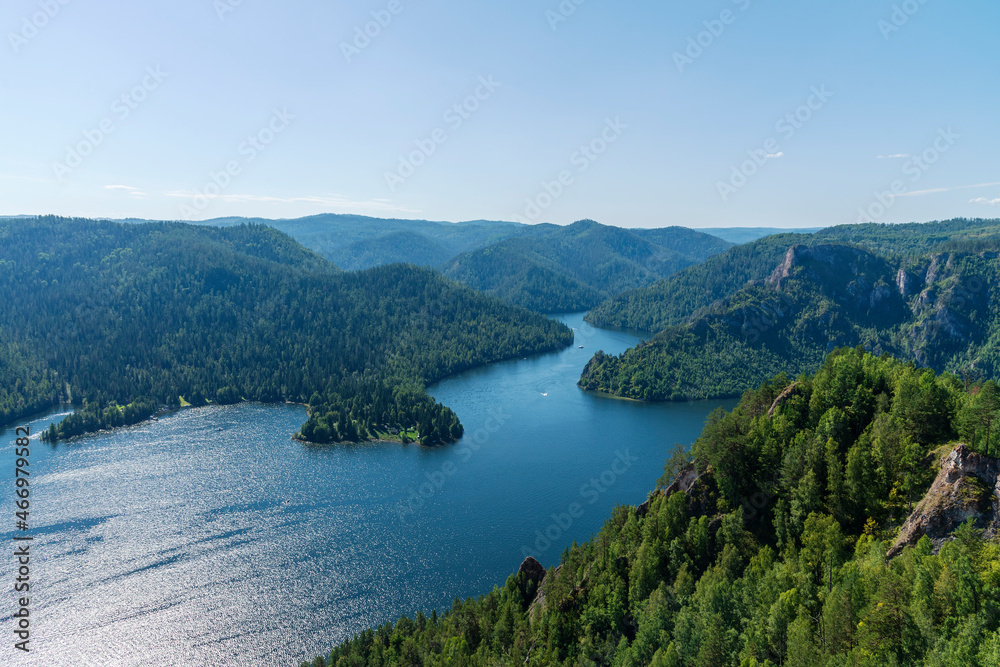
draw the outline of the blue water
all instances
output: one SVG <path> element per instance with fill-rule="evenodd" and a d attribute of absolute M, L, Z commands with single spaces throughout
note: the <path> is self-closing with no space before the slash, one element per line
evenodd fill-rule
<path fill-rule="evenodd" d="M 586 394 L 574 385 L 584 365 L 598 349 L 617 354 L 639 341 L 633 334 L 591 329 L 578 314 L 558 318 L 577 329 L 575 346 L 561 352 L 475 370 L 433 385 L 430 393 L 457 412 L 466 428 L 466 438 L 454 445 L 437 448 L 383 444 L 315 447 L 291 439 L 306 417 L 302 407 L 249 404 L 182 411 L 142 425 L 50 446 L 34 441 L 31 447 L 32 531 L 31 654 L 14 656 L 10 641 L 0 647 L 0 664 L 47 665 L 296 665 L 358 631 L 417 611 L 449 608 L 454 598 L 484 594 L 504 581 L 529 552 L 550 566 L 565 547 L 598 531 L 614 505 L 641 503 L 655 484 L 671 444 L 693 442 L 710 410 L 733 401 L 651 405 Z M 13 628 L 14 429 L 1 441 L 0 512 L 0 585 L 8 599 L 0 599 L 0 632 L 10 639 Z M 51 418 L 35 421 L 32 432 L 41 431 Z"/>

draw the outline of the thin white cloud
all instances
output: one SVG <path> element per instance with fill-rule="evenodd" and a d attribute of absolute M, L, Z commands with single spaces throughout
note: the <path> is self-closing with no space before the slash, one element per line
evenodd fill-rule
<path fill-rule="evenodd" d="M 783 152 L 779 152 L 777 153 L 764 155 L 766 159 L 772 159 L 784 157 L 784 153 Z"/>
<path fill-rule="evenodd" d="M 880 155 L 877 156 L 877 159 L 894 159 L 907 158 L 911 157 L 909 154 L 901 153 L 900 154 Z"/>
<path fill-rule="evenodd" d="M 145 197 L 146 193 L 141 191 L 140 189 L 132 186 L 122 185 L 106 185 L 104 189 L 115 191 L 120 191 L 131 196 L 139 198 Z"/>
<path fill-rule="evenodd" d="M 990 183 L 986 183 L 928 189 L 904 193 L 897 196 L 904 197 L 921 196 L 931 194 L 935 194 L 965 189 L 972 189 L 984 187 L 991 187 L 1000 186 L 1000 182 L 994 182 Z"/>
<path fill-rule="evenodd" d="M 990 199 L 982 197 L 970 200 L 970 203 L 974 203 L 985 204 L 993 206 L 1000 206 L 1000 198 Z"/>

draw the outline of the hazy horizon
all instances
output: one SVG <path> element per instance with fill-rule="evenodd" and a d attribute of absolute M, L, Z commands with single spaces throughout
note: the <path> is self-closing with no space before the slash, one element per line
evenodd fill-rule
<path fill-rule="evenodd" d="M 9 101 L 0 114 L 9 131 L 0 168 L 0 191 L 10 211 L 92 217 L 202 220 L 229 216 L 294 218 L 326 212 L 415 219 L 464 220 L 477 218 L 567 224 L 584 217 L 621 227 L 825 227 L 870 218 L 890 222 L 995 216 L 1000 196 L 994 156 L 1000 146 L 993 125 L 995 59 L 990 30 L 1000 16 L 1000 6 L 980 0 L 956 6 L 917 0 L 810 5 L 723 0 L 708 5 L 622 6 L 578 0 L 506 3 L 502 6 L 424 5 L 406 0 L 376 0 L 345 8 L 308 0 L 275 5 L 234 0 L 184 0 L 166 5 L 138 5 L 112 0 L 96 5 L 60 0 L 13 0 L 4 23 L 7 46 L 0 48 L 0 89 Z"/>

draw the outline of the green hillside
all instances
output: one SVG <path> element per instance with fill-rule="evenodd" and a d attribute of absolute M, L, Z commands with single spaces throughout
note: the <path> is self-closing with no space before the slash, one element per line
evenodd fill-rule
<path fill-rule="evenodd" d="M 974 378 L 1000 378 L 1000 339 L 994 334 L 1000 327 L 1000 314 L 992 297 L 999 287 L 1000 221 L 959 220 L 921 225 L 868 225 L 835 227 L 810 236 L 781 235 L 734 248 L 650 288 L 625 294 L 598 307 L 587 318 L 596 323 L 660 331 L 646 343 L 615 357 L 599 353 L 586 368 L 579 384 L 587 389 L 647 400 L 682 400 L 692 398 L 735 396 L 782 370 L 795 374 L 813 370 L 834 347 L 862 345 L 878 353 L 889 353 L 932 368 Z"/>
<path fill-rule="evenodd" d="M 1000 461 L 980 454 L 1000 454 L 1000 437 L 983 438 L 998 406 L 996 385 L 986 385 L 972 397 L 957 379 L 849 349 L 832 353 L 816 374 L 791 383 L 784 375 L 746 394 L 732 413 L 715 412 L 691 451 L 691 466 L 678 454 L 669 463 L 661 487 L 641 507 L 619 507 L 592 541 L 566 549 L 557 568 L 544 569 L 529 559 L 506 583 L 478 599 L 456 600 L 451 610 L 408 618 L 364 632 L 304 666 L 593 665 L 676 667 L 993 667 L 1000 663 L 1000 516 L 990 506 L 1000 501 L 993 488 Z M 900 526 L 929 519 L 934 534 L 900 534 Z M 977 445 L 972 449 L 949 445 L 957 436 Z"/>
<path fill-rule="evenodd" d="M 901 224 L 882 224 L 874 223 L 837 226 L 820 231 L 816 235 L 819 242 L 837 242 L 854 244 L 879 254 L 904 257 L 925 255 L 931 253 L 958 250 L 969 250 L 976 251 L 990 249 L 1000 246 L 1000 219 L 955 219 L 947 221 Z"/>
<path fill-rule="evenodd" d="M 345 270 L 358 270 L 394 263 L 404 263 L 439 269 L 451 278 L 516 305 L 547 313 L 585 310 L 621 292 L 645 286 L 726 250 L 731 244 L 713 236 L 685 228 L 623 229 L 585 220 L 565 227 L 550 224 L 526 225 L 515 223 L 480 221 L 449 223 L 414 220 L 381 219 L 346 215 L 323 215 L 293 220 L 251 220 L 281 230 Z M 207 221 L 208 225 L 223 227 L 248 222 L 240 217 Z"/>
<path fill-rule="evenodd" d="M 422 442 L 451 441 L 462 433 L 456 416 L 427 395 L 425 384 L 473 366 L 567 346 L 573 333 L 560 324 L 447 281 L 432 271 L 397 264 L 358 273 L 344 273 L 277 230 L 258 225 L 215 228 L 172 223 L 124 224 L 83 220 L 43 218 L 0 221 L 0 364 L 5 380 L 0 387 L 0 416 L 5 424 L 63 401 L 72 401 L 79 409 L 50 434 L 56 438 L 140 421 L 164 406 L 245 400 L 309 402 L 311 416 L 301 434 L 316 442 L 387 437 L 390 431 L 418 432 Z"/>
<path fill-rule="evenodd" d="M 324 214 L 297 219 L 282 220 L 223 218 L 206 221 L 202 224 L 221 227 L 250 223 L 265 224 L 286 233 L 304 246 L 318 253 L 345 270 L 361 270 L 394 263 L 405 263 L 427 267 L 438 267 L 456 255 L 495 243 L 509 237 L 531 232 L 532 227 L 511 222 L 473 221 L 454 223 L 421 220 L 387 219 L 353 215 Z"/>
<path fill-rule="evenodd" d="M 883 224 L 844 225 L 825 229 L 812 234 L 775 234 L 728 250 L 651 286 L 620 294 L 599 305 L 588 314 L 588 321 L 601 326 L 612 326 L 654 332 L 682 323 L 697 311 L 733 294 L 750 282 L 766 279 L 792 245 L 805 245 L 839 243 L 857 246 L 878 254 L 900 259 L 915 256 L 960 249 L 980 251 L 1000 246 L 1000 220 L 958 219 L 952 221 L 895 225 Z"/>
<path fill-rule="evenodd" d="M 649 284 L 730 248 L 729 243 L 702 233 L 682 228 L 635 230 L 610 227 L 587 220 L 564 227 L 549 225 L 538 226 L 529 234 L 507 239 L 491 246 L 466 253 L 449 261 L 444 268 L 445 274 L 480 291 L 496 295 L 509 302 L 543 312 L 564 312 L 586 309 L 613 295 Z"/>
<path fill-rule="evenodd" d="M 891 260 L 854 247 L 839 245 L 793 246 L 767 279 L 755 282 L 699 311 L 685 324 L 669 327 L 649 341 L 616 357 L 600 354 L 591 361 L 579 381 L 583 388 L 648 400 L 675 400 L 703 397 L 736 396 L 782 369 L 794 374 L 814 370 L 830 348 L 863 345 L 877 353 L 889 353 L 935 369 L 983 379 L 1000 377 L 1000 311 L 991 295 L 998 293 L 1000 269 L 996 251 L 981 253 L 941 253 L 905 260 Z"/>
<path fill-rule="evenodd" d="M 651 286 L 623 293 L 595 307 L 587 316 L 587 320 L 598 326 L 609 326 L 655 332 L 684 321 L 696 311 L 734 293 L 749 282 L 766 278 L 780 261 L 791 245 L 809 243 L 811 238 L 807 235 L 784 234 L 771 236 L 753 243 L 732 247 Z"/>

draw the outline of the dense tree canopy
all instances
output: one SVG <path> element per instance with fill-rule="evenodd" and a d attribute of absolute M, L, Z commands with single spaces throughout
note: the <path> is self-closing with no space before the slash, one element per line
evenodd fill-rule
<path fill-rule="evenodd" d="M 376 219 L 361 216 L 326 214 L 291 220 L 223 218 L 204 223 L 216 226 L 231 226 L 248 222 L 264 224 L 278 229 L 346 270 L 359 270 L 400 262 L 438 269 L 452 278 L 475 289 L 501 297 L 508 302 L 541 312 L 575 312 L 587 309 L 624 290 L 644 286 L 729 248 L 731 243 L 699 231 L 678 227 L 650 229 L 622 229 L 586 220 L 567 226 L 486 221 L 448 223 L 419 220 Z"/>
<path fill-rule="evenodd" d="M 977 380 L 1000 377 L 1000 307 L 994 296 L 1000 287 L 1000 225 L 988 226 L 984 220 L 895 227 L 874 225 L 834 228 L 787 247 L 785 242 L 803 237 L 775 236 L 722 254 L 660 286 L 662 293 L 651 291 L 627 295 L 594 311 L 592 319 L 611 310 L 623 315 L 631 308 L 646 309 L 655 323 L 670 322 L 654 339 L 617 357 L 598 354 L 581 377 L 582 387 L 639 399 L 665 400 L 738 395 L 782 370 L 795 374 L 814 370 L 829 351 L 838 346 L 864 345 L 876 353 L 886 352 L 941 371 L 953 372 Z M 942 242 L 940 229 L 962 228 L 968 232 Z M 830 243 L 838 234 L 858 244 Z M 697 278 L 708 281 L 696 290 L 691 282 Z M 711 267 L 723 271 L 714 278 L 705 272 Z M 613 322 L 636 323 L 630 316 Z M 744 278 L 751 280 L 735 289 L 735 283 Z M 924 253 L 929 244 L 938 249 Z"/>
<path fill-rule="evenodd" d="M 311 416 L 302 434 L 315 441 L 360 439 L 401 435 L 428 443 L 452 440 L 462 433 L 456 415 L 426 394 L 425 384 L 477 365 L 562 347 L 572 342 L 572 332 L 560 324 L 447 281 L 432 271 L 397 264 L 358 273 L 344 273 L 276 230 L 255 224 L 218 229 L 173 223 L 130 224 L 45 218 L 0 221 L 0 408 L 5 423 L 65 400 L 80 408 L 49 434 L 57 438 L 143 420 L 162 406 L 246 400 L 309 402 Z"/>
<path fill-rule="evenodd" d="M 735 294 L 749 283 L 766 279 L 792 245 L 842 244 L 858 247 L 899 262 L 942 252 L 979 252 L 1000 248 L 1000 220 L 958 219 L 936 223 L 843 225 L 825 229 L 814 234 L 777 234 L 735 247 L 647 287 L 622 293 L 601 304 L 589 313 L 587 319 L 595 325 L 620 327 L 653 332 L 684 323 L 698 311 Z"/>
<path fill-rule="evenodd" d="M 538 587 L 526 574 L 518 574 L 482 598 L 458 601 L 442 614 L 422 614 L 364 632 L 308 664 L 317 666 L 514 665 L 611 665 L 625 667 L 758 667 L 782 665 L 801 667 L 993 667 L 1000 662 L 1000 543 L 984 540 L 974 516 L 938 548 L 926 537 L 893 558 L 886 557 L 901 522 L 929 486 L 946 445 L 963 427 L 984 432 L 986 413 L 994 414 L 993 388 L 982 387 L 972 397 L 957 379 L 852 348 L 832 353 L 814 376 L 791 382 L 783 375 L 746 394 L 732 413 L 715 412 L 690 453 L 698 478 L 685 491 L 660 488 L 643 507 L 619 507 L 592 541 L 570 547 Z"/>
<path fill-rule="evenodd" d="M 467 252 L 450 260 L 442 267 L 446 275 L 478 290 L 497 295 L 509 302 L 542 312 L 567 312 L 585 310 L 618 293 L 647 285 L 726 250 L 731 244 L 718 238 L 693 230 L 676 227 L 656 229 L 625 229 L 603 225 L 589 219 L 566 226 L 540 225 L 494 244 Z"/>

